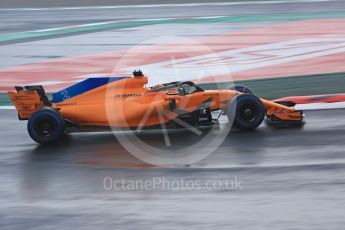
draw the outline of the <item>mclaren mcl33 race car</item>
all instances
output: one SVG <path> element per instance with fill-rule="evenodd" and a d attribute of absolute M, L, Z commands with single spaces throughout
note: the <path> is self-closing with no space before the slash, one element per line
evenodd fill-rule
<path fill-rule="evenodd" d="M 41 144 L 49 144 L 59 141 L 65 133 L 84 130 L 109 129 L 114 127 L 131 129 L 136 128 L 169 127 L 177 128 L 184 124 L 195 127 L 202 125 L 211 125 L 218 121 L 212 117 L 212 111 L 221 111 L 217 114 L 226 115 L 233 126 L 240 130 L 247 131 L 256 129 L 266 117 L 271 123 L 296 124 L 303 123 L 303 112 L 293 109 L 294 104 L 287 102 L 274 102 L 256 97 L 247 87 L 237 86 L 230 90 L 205 90 L 191 81 L 166 83 L 152 87 L 146 87 L 149 79 L 140 72 L 135 70 L 132 77 L 108 77 L 90 78 L 52 94 L 52 99 L 48 99 L 42 86 L 35 86 L 15 87 L 15 91 L 8 93 L 17 111 L 19 120 L 28 120 L 27 126 L 28 132 L 32 139 Z"/>

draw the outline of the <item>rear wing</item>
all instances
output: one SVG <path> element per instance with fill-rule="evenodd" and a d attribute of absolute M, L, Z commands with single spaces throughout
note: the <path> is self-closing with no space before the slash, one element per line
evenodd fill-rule
<path fill-rule="evenodd" d="M 34 112 L 46 106 L 51 106 L 51 104 L 42 86 L 38 85 L 36 86 L 27 86 L 21 87 L 17 86 L 15 87 L 16 91 L 17 92 L 8 92 L 8 94 L 18 112 L 18 118 L 21 120 L 28 120 Z"/>

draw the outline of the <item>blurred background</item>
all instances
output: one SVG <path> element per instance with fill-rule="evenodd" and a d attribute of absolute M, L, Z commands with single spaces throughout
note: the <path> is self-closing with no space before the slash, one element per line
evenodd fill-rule
<path fill-rule="evenodd" d="M 39 0 L 0 0 L 0 178 L 0 229 L 86 229 L 133 228 L 170 229 L 242 228 L 247 229 L 340 229 L 344 224 L 345 189 L 344 116 L 343 101 L 345 90 L 345 2 L 341 0 L 324 0 L 212 1 L 200 0 L 174 1 L 62 0 L 53 1 Z M 140 161 L 126 151 L 111 133 L 89 134 L 72 134 L 61 143 L 53 146 L 38 146 L 27 134 L 25 122 L 19 122 L 6 93 L 16 85 L 40 84 L 51 93 L 92 76 L 131 74 L 131 70 L 140 68 L 152 79 L 149 85 L 176 80 L 197 80 L 204 88 L 227 87 L 228 81 L 249 86 L 258 96 L 270 99 L 292 96 L 306 96 L 297 100 L 307 105 L 306 124 L 303 128 L 273 129 L 263 125 L 254 133 L 232 132 L 211 156 L 193 165 L 154 166 Z M 182 148 L 191 145 L 188 131 L 170 135 L 174 145 Z M 154 146 L 161 146 L 162 133 L 149 133 L 142 134 L 142 139 Z M 207 69 L 218 70 L 216 75 L 209 75 Z M 225 186 L 226 182 L 235 183 L 239 186 Z M 145 188 L 141 185 L 146 182 L 152 185 Z M 220 65 L 228 68 L 224 72 Z M 193 186 L 185 188 L 189 182 Z"/>

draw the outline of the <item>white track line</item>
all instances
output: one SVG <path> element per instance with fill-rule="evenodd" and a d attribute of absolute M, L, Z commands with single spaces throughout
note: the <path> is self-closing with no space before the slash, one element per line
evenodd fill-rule
<path fill-rule="evenodd" d="M 143 19 L 123 20 L 115 20 L 102 22 L 96 23 L 91 23 L 75 25 L 60 27 L 50 28 L 46 29 L 34 30 L 28 31 L 18 32 L 18 34 L 29 33 L 41 33 L 55 31 L 68 29 L 77 28 L 89 27 L 93 26 L 106 25 L 118 23 L 133 22 L 143 22 L 168 21 L 188 19 L 191 20 L 213 19 L 215 19 L 224 18 L 228 16 L 208 16 L 206 17 L 201 17 L 181 18 L 153 18 Z M 8 34 L 1 34 L 3 35 L 7 35 L 12 34 L 10 33 Z"/>
<path fill-rule="evenodd" d="M 0 106 L 0 110 L 13 110 L 16 108 L 13 106 Z"/>
<path fill-rule="evenodd" d="M 278 1 L 260 1 L 238 2 L 221 2 L 199 3 L 193 3 L 171 4 L 158 4 L 136 5 L 128 5 L 106 6 L 95 6 L 73 7 L 57 7 L 35 8 L 4 8 L 0 9 L 0 11 L 34 11 L 57 10 L 78 10 L 111 9 L 134 8 L 145 8 L 168 7 L 185 7 L 208 6 L 226 6 L 237 5 L 270 4 L 294 3 L 307 3 L 320 2 L 324 2 L 339 1 L 337 0 L 282 0 Z"/>
<path fill-rule="evenodd" d="M 296 109 L 301 110 L 318 110 L 335 109 L 344 109 L 345 107 L 345 102 L 336 102 L 332 103 L 319 103 L 303 104 L 299 104 L 295 106 Z"/>

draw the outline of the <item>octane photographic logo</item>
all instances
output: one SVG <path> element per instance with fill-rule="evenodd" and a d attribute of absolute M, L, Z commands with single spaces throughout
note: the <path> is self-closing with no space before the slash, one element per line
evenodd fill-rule
<path fill-rule="evenodd" d="M 118 142 L 130 153 L 144 162 L 154 165 L 187 165 L 195 163 L 207 157 L 217 149 L 228 135 L 233 123 L 227 119 L 220 119 L 218 124 L 205 128 L 194 126 L 183 120 L 164 104 L 164 95 L 168 92 L 147 93 L 142 94 L 135 92 L 130 93 L 137 96 L 120 97 L 123 103 L 118 103 L 119 95 L 126 95 L 128 91 L 124 92 L 124 88 L 113 88 L 108 84 L 105 103 L 109 124 Z M 140 69 L 148 79 L 147 87 L 153 87 L 165 83 L 183 81 L 192 81 L 197 84 L 207 77 L 207 83 L 212 83 L 214 89 L 224 89 L 234 86 L 229 68 L 215 52 L 197 40 L 178 37 L 159 37 L 144 42 L 128 50 L 116 64 L 113 71 L 114 76 Z M 129 107 L 146 109 L 139 113 L 139 125 L 132 127 L 127 111 Z M 152 116 L 158 116 L 159 123 L 156 129 L 147 129 L 148 120 Z M 137 99 L 142 96 L 148 97 L 149 93 L 152 101 L 149 105 L 142 105 Z M 226 84 L 217 82 L 215 77 L 220 75 L 224 76 L 226 72 L 227 80 Z M 180 127 L 177 129 L 171 129 L 166 122 L 172 119 Z M 126 118 L 127 127 L 118 127 L 117 120 Z M 187 94 L 179 107 L 186 107 L 190 101 Z M 147 49 L 148 44 L 160 44 L 159 49 L 153 50 Z M 207 58 L 195 61 L 196 55 L 207 54 Z M 201 114 L 210 105 L 199 106 Z M 221 117 L 220 110 L 218 114 L 213 112 L 212 116 Z"/>

